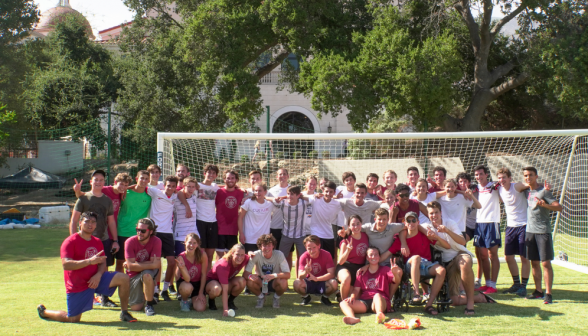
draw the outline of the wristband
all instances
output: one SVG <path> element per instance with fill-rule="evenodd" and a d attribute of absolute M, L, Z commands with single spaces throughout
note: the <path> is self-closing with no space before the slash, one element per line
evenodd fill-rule
<path fill-rule="evenodd" d="M 112 240 L 113 243 L 118 243 L 118 240 Z"/>
<path fill-rule="evenodd" d="M 274 278 L 278 279 L 276 278 L 278 278 L 278 274 L 276 273 L 271 274 L 275 277 Z"/>
<path fill-rule="evenodd" d="M 251 279 L 252 275 L 251 273 L 248 277 L 248 279 L 254 281 Z"/>

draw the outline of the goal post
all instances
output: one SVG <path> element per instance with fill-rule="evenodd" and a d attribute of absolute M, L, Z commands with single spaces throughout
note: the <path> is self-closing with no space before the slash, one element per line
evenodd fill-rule
<path fill-rule="evenodd" d="M 445 133 L 441 132 L 423 133 L 158 133 L 157 144 L 157 161 L 165 175 L 173 175 L 178 163 L 187 164 L 192 174 L 201 180 L 203 167 L 208 163 L 218 165 L 221 172 L 228 168 L 239 172 L 241 185 L 247 186 L 248 173 L 253 170 L 261 171 L 269 188 L 276 183 L 275 176 L 278 168 L 288 168 L 292 185 L 304 185 L 309 176 L 325 177 L 342 186 L 341 176 L 343 172 L 350 171 L 356 175 L 358 182 L 365 182 L 368 173 L 377 173 L 380 177 L 380 184 L 384 184 L 383 173 L 388 170 L 394 170 L 398 177 L 397 183 L 405 183 L 407 167 L 417 166 L 422 177 L 432 175 L 434 166 L 446 167 L 448 179 L 464 171 L 473 175 L 473 168 L 482 163 L 490 168 L 492 180 L 497 181 L 496 171 L 503 167 L 509 168 L 513 175 L 513 181 L 523 181 L 522 167 L 533 166 L 538 170 L 540 184 L 547 180 L 552 186 L 553 192 L 563 206 L 562 213 L 552 212 L 552 224 L 556 259 L 561 259 L 566 266 L 580 265 L 588 269 L 588 129 L 574 130 L 517 131 Z M 502 210 L 502 227 L 506 224 Z"/>

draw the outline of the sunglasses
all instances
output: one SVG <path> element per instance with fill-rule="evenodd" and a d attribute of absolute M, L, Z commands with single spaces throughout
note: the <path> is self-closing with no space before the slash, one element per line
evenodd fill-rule
<path fill-rule="evenodd" d="M 398 194 L 398 196 L 404 198 L 408 198 L 409 196 L 409 194 L 403 194 L 405 193 L 401 194 Z"/>
<path fill-rule="evenodd" d="M 138 234 L 139 232 L 144 234 L 145 233 L 147 232 L 147 229 L 141 229 L 137 228 L 136 231 Z"/>
<path fill-rule="evenodd" d="M 409 219 L 406 219 L 406 222 L 409 223 L 415 223 L 418 221 L 415 219 L 411 219 L 413 220 Z"/>

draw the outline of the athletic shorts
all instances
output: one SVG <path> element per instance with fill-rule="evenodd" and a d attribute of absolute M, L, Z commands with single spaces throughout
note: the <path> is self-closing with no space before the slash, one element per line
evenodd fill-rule
<path fill-rule="evenodd" d="M 360 300 L 362 299 L 358 300 L 363 303 L 366 307 L 366 313 L 375 313 L 372 308 L 373 304 L 373 297 L 372 299 Z M 383 312 L 385 313 L 389 311 L 390 311 L 391 305 L 391 303 L 389 299 L 385 298 L 385 301 L 387 305 L 386 310 Z"/>
<path fill-rule="evenodd" d="M 186 247 L 184 241 L 181 241 L 175 240 L 174 245 L 174 252 L 175 257 L 177 257 L 183 252 L 185 252 Z"/>
<path fill-rule="evenodd" d="M 550 261 L 554 259 L 554 251 L 553 246 L 552 237 L 550 233 L 541 234 L 535 233 L 531 233 L 527 232 L 525 238 L 526 254 L 528 259 L 532 261 Z"/>
<path fill-rule="evenodd" d="M 129 305 L 144 304 L 146 300 L 143 289 L 143 275 L 147 274 L 151 276 L 155 279 L 160 269 L 147 269 L 149 270 L 144 270 L 130 279 L 130 288 L 129 301 Z"/>
<path fill-rule="evenodd" d="M 518 255 L 522 257 L 526 257 L 525 237 L 526 235 L 526 225 L 516 227 L 506 227 L 505 232 L 505 255 Z"/>
<path fill-rule="evenodd" d="M 161 240 L 162 246 L 161 256 L 165 258 L 169 256 L 175 257 L 175 251 L 174 253 L 175 245 L 175 241 L 172 233 L 164 233 L 156 232 L 156 236 Z"/>
<path fill-rule="evenodd" d="M 246 253 L 259 250 L 258 246 L 255 244 L 249 244 L 245 243 L 247 244 L 243 244 L 245 248 Z"/>
<path fill-rule="evenodd" d="M 193 287 L 192 293 L 190 294 L 189 298 L 196 297 L 198 296 L 201 283 L 202 282 L 198 281 L 196 282 L 190 282 L 190 283 Z M 184 281 L 181 277 L 180 279 L 176 281 L 176 289 L 178 292 L 179 293 L 180 286 Z"/>
<path fill-rule="evenodd" d="M 335 254 L 335 240 L 333 239 L 326 239 L 320 238 L 321 245 L 321 249 L 322 249 L 330 253 L 332 258 Z"/>
<path fill-rule="evenodd" d="M 348 262 L 346 262 L 342 265 L 337 265 L 336 270 L 336 274 L 338 277 L 339 271 L 343 270 L 347 270 L 350 274 L 351 278 L 351 286 L 353 287 L 355 283 L 357 271 L 362 267 L 365 265 L 360 264 L 356 264 Z"/>
<path fill-rule="evenodd" d="M 342 227 L 337 226 L 339 225 L 332 224 L 332 228 L 334 237 L 335 243 L 336 248 L 339 249 L 340 245 L 340 243 L 343 238 L 338 235 L 338 231 L 342 229 Z"/>
<path fill-rule="evenodd" d="M 216 251 L 221 252 L 228 252 L 234 245 L 238 244 L 238 239 L 237 235 L 218 235 L 218 240 L 217 244 Z"/>
<path fill-rule="evenodd" d="M 421 278 L 430 278 L 431 276 L 429 273 L 430 268 L 439 263 L 437 262 L 433 262 L 423 258 L 421 258 L 420 267 L 419 267 Z M 408 274 L 412 273 L 411 272 L 411 265 L 408 261 L 405 265 L 404 272 Z"/>
<path fill-rule="evenodd" d="M 289 253 L 294 251 L 294 247 L 296 246 L 298 256 L 302 255 L 306 251 L 303 242 L 305 238 L 306 237 L 294 238 L 290 238 L 284 235 L 283 235 L 279 246 L 279 250 L 287 257 Z"/>
<path fill-rule="evenodd" d="M 306 279 L 305 280 L 307 286 L 306 291 L 307 294 L 323 295 L 326 291 L 326 282 L 324 281 L 319 281 L 317 282 Z"/>
<path fill-rule="evenodd" d="M 93 306 L 93 301 L 95 293 L 108 296 L 109 297 L 113 295 L 117 287 L 110 287 L 110 283 L 117 272 L 104 272 L 101 278 L 98 287 L 94 289 L 89 288 L 81 292 L 71 293 L 67 293 L 67 305 L 68 309 L 67 316 L 72 317 L 79 315 L 87 311 L 92 310 Z"/>
<path fill-rule="evenodd" d="M 126 240 L 130 238 L 131 237 L 126 237 L 118 236 L 118 243 L 120 247 L 119 250 L 115 255 L 116 260 L 126 260 L 125 257 L 124 252 L 125 244 Z"/>
<path fill-rule="evenodd" d="M 216 249 L 218 244 L 218 222 L 208 222 L 197 220 L 196 223 L 198 231 L 200 235 L 201 244 L 201 248 Z"/>
<path fill-rule="evenodd" d="M 276 245 L 274 248 L 274 249 L 278 249 L 280 245 L 282 234 L 282 229 L 270 229 L 270 232 L 276 240 Z"/>
<path fill-rule="evenodd" d="M 466 243 L 470 240 L 472 240 L 475 235 L 475 229 L 473 228 L 466 227 L 466 230 L 463 232 L 462 233 L 464 237 L 465 240 L 466 238 Z M 466 236 L 467 234 L 467 238 Z"/>
<path fill-rule="evenodd" d="M 496 246 L 501 247 L 501 240 L 500 223 L 496 222 L 497 223 L 477 223 L 474 235 L 474 246 L 484 248 L 490 248 Z"/>
<path fill-rule="evenodd" d="M 104 249 L 104 256 L 108 257 L 107 258 L 106 260 L 108 268 L 109 267 L 113 265 L 114 265 L 114 256 L 116 255 L 111 253 L 112 247 L 112 243 L 111 239 L 107 239 L 102 241 L 102 242 Z M 119 252 L 122 248 L 124 254 L 124 245 L 120 245 L 120 242 L 119 245 Z"/>

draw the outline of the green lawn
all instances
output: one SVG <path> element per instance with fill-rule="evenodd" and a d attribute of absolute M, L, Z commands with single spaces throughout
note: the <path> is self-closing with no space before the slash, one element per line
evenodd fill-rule
<path fill-rule="evenodd" d="M 220 311 L 199 313 L 194 312 L 184 313 L 180 311 L 178 301 L 160 303 L 155 307 L 157 315 L 148 319 L 142 312 L 133 314 L 139 319 L 138 323 L 129 324 L 118 321 L 118 310 L 97 308 L 84 314 L 80 324 L 66 324 L 41 320 L 37 317 L 36 306 L 41 302 L 51 309 L 66 309 L 66 302 L 62 271 L 59 256 L 59 248 L 62 241 L 67 235 L 67 229 L 42 229 L 38 230 L 0 230 L 0 324 L 3 335 L 104 335 L 117 331 L 127 334 L 192 334 L 196 332 L 206 334 L 254 334 L 258 335 L 277 334 L 351 334 L 373 335 L 408 332 L 387 330 L 383 325 L 375 325 L 373 315 L 364 316 L 364 322 L 354 326 L 347 326 L 342 323 L 342 315 L 337 306 L 327 308 L 316 301 L 309 307 L 299 307 L 299 295 L 289 292 L 282 297 L 281 309 L 275 310 L 271 308 L 271 300 L 267 300 L 265 309 L 254 309 L 255 301 L 254 296 L 241 296 L 235 301 L 239 309 L 235 318 L 222 318 Z M 583 318 L 588 300 L 588 275 L 557 267 L 555 271 L 554 305 L 545 306 L 541 301 L 527 300 L 507 295 L 494 295 L 500 303 L 495 305 L 481 304 L 476 307 L 476 317 L 463 316 L 463 308 L 455 308 L 434 318 L 425 315 L 419 307 L 412 307 L 408 313 L 388 314 L 389 318 L 409 319 L 420 316 L 426 333 L 441 334 L 567 334 L 588 334 L 588 326 Z M 511 280 L 508 270 L 503 263 L 498 284 L 499 290 L 510 286 Z M 114 301 L 119 302 L 115 293 Z"/>

